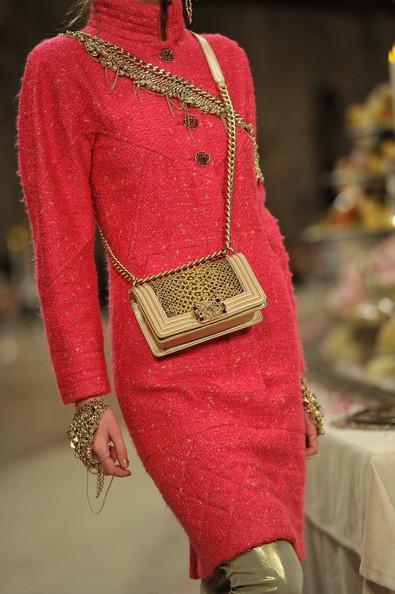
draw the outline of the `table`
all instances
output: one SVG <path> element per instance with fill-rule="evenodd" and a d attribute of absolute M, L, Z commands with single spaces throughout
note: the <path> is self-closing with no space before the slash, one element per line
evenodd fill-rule
<path fill-rule="evenodd" d="M 311 388 L 315 391 L 324 411 L 326 435 L 320 438 L 320 452 L 318 457 L 307 461 L 306 501 L 305 506 L 306 530 L 306 558 L 303 563 L 305 577 L 304 594 L 395 594 L 395 430 L 340 429 L 327 424 L 347 412 L 353 413 L 367 405 L 366 400 L 350 400 L 346 394 L 328 388 L 317 382 L 310 381 Z"/>

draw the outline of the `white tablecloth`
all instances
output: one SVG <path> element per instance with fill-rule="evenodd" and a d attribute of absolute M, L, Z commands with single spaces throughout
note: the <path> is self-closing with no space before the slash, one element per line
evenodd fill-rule
<path fill-rule="evenodd" d="M 318 457 L 307 461 L 306 506 L 306 539 L 307 557 L 304 563 L 305 579 L 305 594 L 363 594 L 395 592 L 395 431 L 383 430 L 342 429 L 329 426 L 328 421 L 347 412 L 352 412 L 366 405 L 366 401 L 353 404 L 343 395 L 311 382 L 325 413 L 326 435 L 320 438 L 320 452 Z"/>

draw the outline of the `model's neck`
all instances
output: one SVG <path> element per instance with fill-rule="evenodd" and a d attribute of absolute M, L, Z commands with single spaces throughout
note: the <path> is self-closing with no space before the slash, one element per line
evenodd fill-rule
<path fill-rule="evenodd" d="M 160 0 L 94 0 L 94 6 L 95 10 L 91 9 L 89 13 L 86 30 L 103 37 L 152 42 L 161 42 Z M 183 5 L 182 0 L 171 0 L 167 6 L 166 31 L 166 41 L 170 43 L 178 40 L 186 30 L 183 14 Z"/>

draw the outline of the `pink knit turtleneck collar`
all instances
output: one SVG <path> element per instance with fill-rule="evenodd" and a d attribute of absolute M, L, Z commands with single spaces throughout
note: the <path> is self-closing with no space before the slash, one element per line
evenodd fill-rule
<path fill-rule="evenodd" d="M 160 9 L 159 4 L 151 4 L 136 0 L 94 0 L 95 11 L 91 9 L 84 30 L 102 37 L 123 39 L 133 41 L 160 43 Z M 183 14 L 183 7 L 182 0 L 171 0 L 168 10 L 166 33 L 166 43 L 174 43 L 178 41 L 186 29 Z"/>

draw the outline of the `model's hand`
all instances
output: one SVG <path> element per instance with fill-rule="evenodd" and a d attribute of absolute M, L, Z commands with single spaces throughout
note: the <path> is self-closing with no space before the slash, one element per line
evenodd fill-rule
<path fill-rule="evenodd" d="M 127 459 L 127 452 L 120 427 L 117 419 L 112 409 L 109 407 L 102 414 L 92 446 L 92 451 L 99 460 L 107 456 L 111 456 L 101 463 L 104 475 L 112 475 L 116 477 L 123 477 L 130 476 L 132 473 L 127 467 L 129 463 Z M 74 407 L 78 410 L 82 406 L 95 397 L 91 397 L 76 402 Z M 115 445 L 108 445 L 110 441 Z M 115 464 L 117 460 L 120 464 Z"/>
<path fill-rule="evenodd" d="M 310 458 L 318 453 L 318 434 L 317 429 L 311 419 L 307 411 L 305 409 L 304 413 L 305 425 L 305 429 L 306 445 L 305 454 L 306 458 Z"/>

